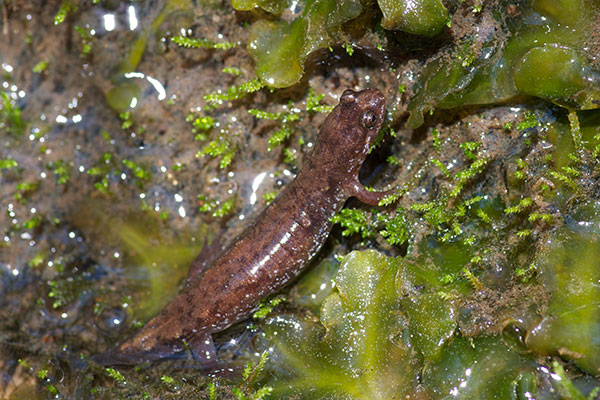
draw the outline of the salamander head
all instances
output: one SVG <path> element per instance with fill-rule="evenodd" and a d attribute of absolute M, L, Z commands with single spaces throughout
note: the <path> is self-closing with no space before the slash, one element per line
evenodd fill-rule
<path fill-rule="evenodd" d="M 336 165 L 344 168 L 345 172 L 352 172 L 359 169 L 368 153 L 372 144 L 383 124 L 385 117 L 385 98 L 379 90 L 373 89 L 367 89 L 359 92 L 347 90 L 342 94 L 339 104 L 333 109 L 322 126 L 312 159 L 315 164 L 324 163 Z"/>

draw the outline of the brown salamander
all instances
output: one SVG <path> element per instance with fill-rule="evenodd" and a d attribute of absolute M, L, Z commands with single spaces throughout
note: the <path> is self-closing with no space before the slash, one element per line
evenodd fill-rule
<path fill-rule="evenodd" d="M 174 300 L 132 337 L 110 351 L 96 355 L 94 360 L 103 365 L 130 364 L 166 358 L 188 348 L 204 368 L 215 368 L 217 360 L 211 335 L 247 317 L 264 297 L 280 289 L 298 275 L 324 243 L 332 227 L 331 217 L 339 211 L 347 199 L 352 196 L 367 204 L 376 205 L 389 192 L 368 192 L 359 181 L 358 174 L 371 146 L 381 127 L 385 116 L 384 96 L 378 90 L 369 89 L 359 92 L 346 90 L 321 127 L 313 152 L 299 174 L 232 244 L 212 264 L 212 268 L 202 269 L 198 260 L 192 266 L 186 287 Z"/>

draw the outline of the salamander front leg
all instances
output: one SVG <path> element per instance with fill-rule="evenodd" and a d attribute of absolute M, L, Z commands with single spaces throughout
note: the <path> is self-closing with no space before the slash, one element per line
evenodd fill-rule
<path fill-rule="evenodd" d="M 377 206 L 382 199 L 389 195 L 395 194 L 399 190 L 396 188 L 384 191 L 374 191 L 376 192 L 367 191 L 363 185 L 358 182 L 353 185 L 353 196 L 362 202 L 369 205 Z"/>

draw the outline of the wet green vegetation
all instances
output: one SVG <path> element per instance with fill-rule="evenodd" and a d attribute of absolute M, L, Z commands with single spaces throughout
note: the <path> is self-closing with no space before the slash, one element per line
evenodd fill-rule
<path fill-rule="evenodd" d="M 57 97 L 64 89 L 60 60 L 43 53 L 21 66 L 0 58 L 3 75 L 0 91 L 0 179 L 3 214 L 0 244 L 0 370 L 20 383 L 0 388 L 10 398 L 49 398 L 81 398 L 352 399 L 428 398 L 435 399 L 597 399 L 600 388 L 600 206 L 598 202 L 600 131 L 599 5 L 593 0 L 453 1 L 380 2 L 326 0 L 201 2 L 168 0 L 146 11 L 143 28 L 124 28 L 112 35 L 91 17 L 97 13 L 123 16 L 136 2 L 62 0 L 44 15 L 61 33 L 72 32 L 65 53 L 76 61 L 82 84 L 52 110 L 29 99 L 47 95 L 33 90 L 52 81 Z M 306 159 L 323 118 L 346 87 L 379 87 L 388 96 L 388 119 L 362 177 L 369 186 L 398 188 L 375 208 L 350 201 L 332 221 L 337 225 L 318 260 L 288 289 L 265 300 L 249 320 L 215 337 L 221 361 L 239 371 L 232 377 L 209 377 L 184 365 L 141 365 L 135 368 L 99 368 L 88 357 L 119 343 L 165 306 L 181 287 L 192 259 L 215 237 L 230 240 L 290 181 Z M 2 11 L 26 27 L 19 46 L 30 47 L 43 39 L 9 1 Z M 107 58 L 112 64 L 88 73 Z"/>
<path fill-rule="evenodd" d="M 572 229 L 562 229 L 550 245 L 547 258 L 543 259 L 540 268 L 540 279 L 546 287 L 554 293 L 545 316 L 534 328 L 529 331 L 525 342 L 529 348 L 541 354 L 558 354 L 563 358 L 572 362 L 583 370 L 595 376 L 600 370 L 600 340 L 598 336 L 600 329 L 600 314 L 598 304 L 600 300 L 598 269 L 595 264 L 598 252 L 598 233 L 596 229 L 580 231 L 580 227 L 596 224 L 596 201 L 591 204 L 585 204 L 573 214 L 574 219 L 567 225 Z"/>
<path fill-rule="evenodd" d="M 491 30 L 464 36 L 456 45 L 451 55 L 444 54 L 429 62 L 422 74 L 417 90 L 408 107 L 411 114 L 407 124 L 414 129 L 423 123 L 424 114 L 436 108 L 450 108 L 473 104 L 485 104 L 501 102 L 523 94 L 542 98 L 571 109 L 590 109 L 600 107 L 599 72 L 585 58 L 586 41 L 595 27 L 593 22 L 598 18 L 598 10 L 593 1 L 562 2 L 558 1 L 532 1 L 532 7 L 520 10 L 511 16 L 509 2 L 499 2 L 498 8 L 486 9 L 495 15 L 496 26 Z M 501 14 L 507 10 L 509 15 Z"/>

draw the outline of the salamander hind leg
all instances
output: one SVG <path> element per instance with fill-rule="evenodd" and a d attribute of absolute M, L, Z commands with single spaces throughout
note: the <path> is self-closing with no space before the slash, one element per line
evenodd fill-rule
<path fill-rule="evenodd" d="M 188 344 L 192 353 L 192 357 L 195 363 L 198 363 L 200 368 L 207 371 L 212 371 L 220 369 L 216 354 L 216 350 L 211 333 L 205 333 L 203 334 L 199 334 L 188 342 Z"/>
<path fill-rule="evenodd" d="M 187 364 L 192 368 L 197 368 L 201 369 L 203 373 L 209 376 L 224 378 L 231 380 L 239 380 L 244 370 L 244 365 L 240 365 L 234 362 L 228 361 L 219 361 L 216 355 L 216 351 L 211 334 L 199 335 L 194 339 L 187 343 L 192 351 L 192 359 L 191 364 Z"/>
<path fill-rule="evenodd" d="M 187 282 L 190 283 L 200 277 L 206 269 L 210 267 L 222 253 L 224 247 L 223 244 L 224 235 L 221 233 L 209 241 L 206 236 L 203 241 L 203 246 L 199 255 L 195 258 L 190 267 L 187 278 Z"/>

